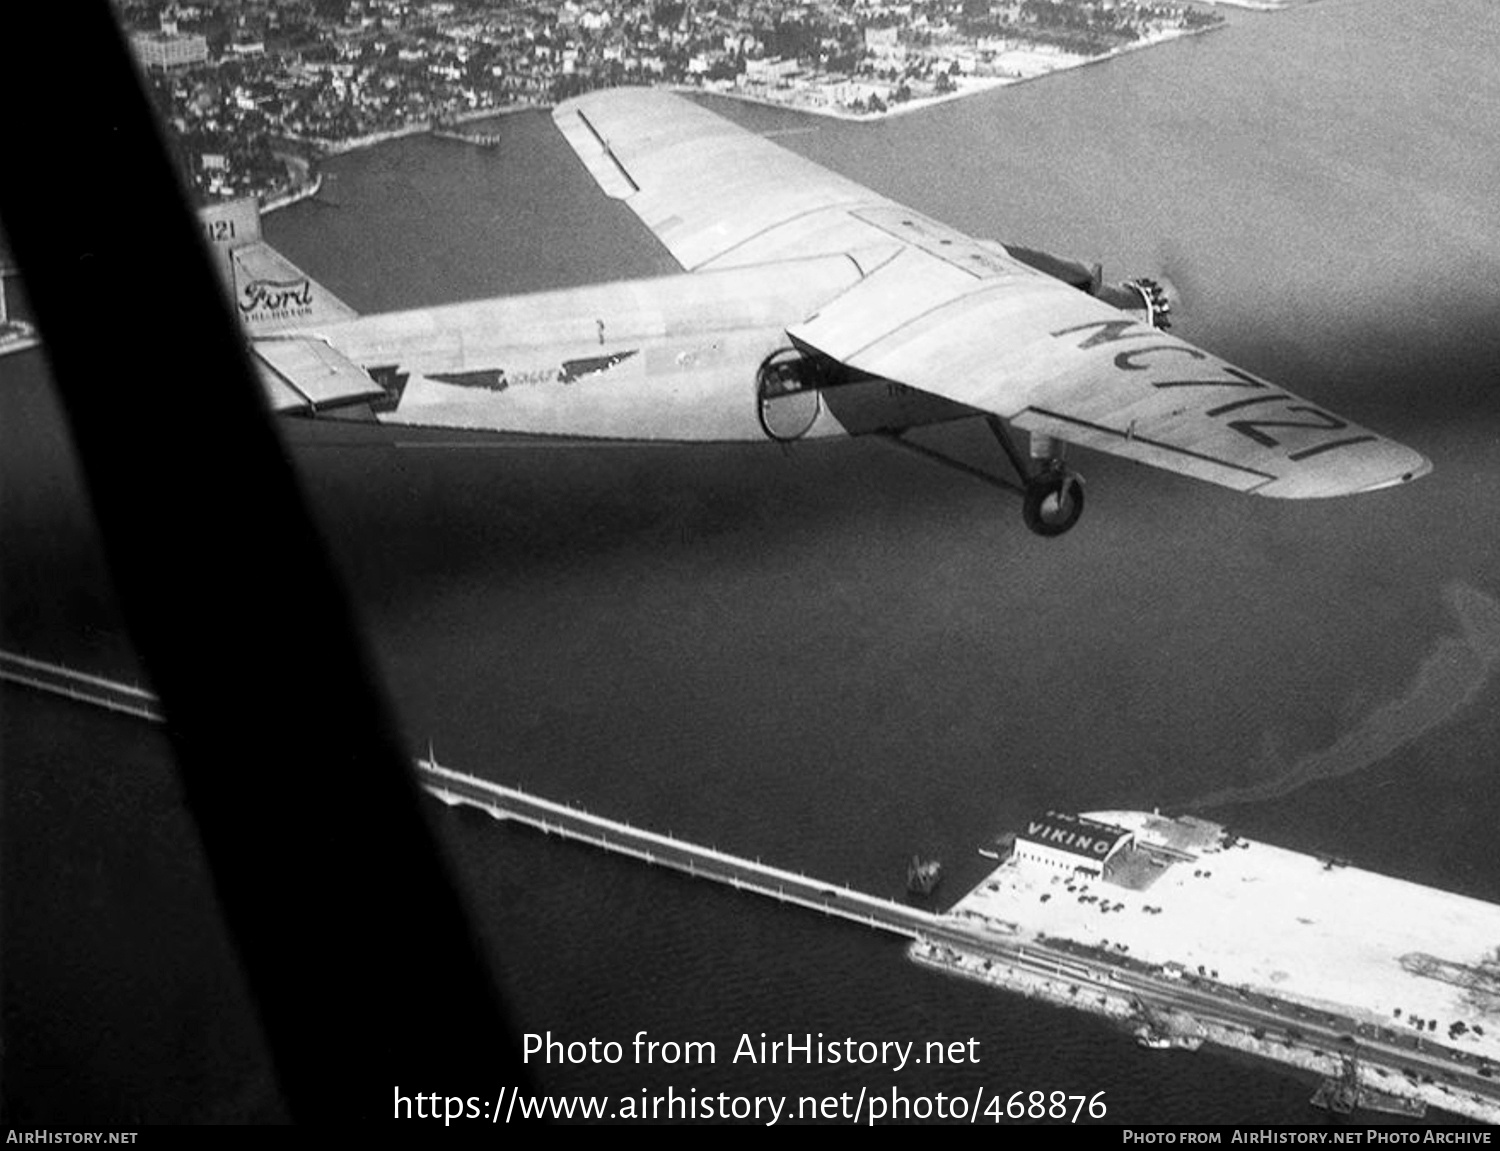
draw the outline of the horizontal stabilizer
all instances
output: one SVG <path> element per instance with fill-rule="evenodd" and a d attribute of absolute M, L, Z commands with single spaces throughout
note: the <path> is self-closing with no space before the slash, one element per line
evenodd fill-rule
<path fill-rule="evenodd" d="M 273 410 L 280 412 L 315 412 L 383 398 L 386 391 L 357 365 L 315 336 L 256 339 L 251 346 L 262 382 Z"/>

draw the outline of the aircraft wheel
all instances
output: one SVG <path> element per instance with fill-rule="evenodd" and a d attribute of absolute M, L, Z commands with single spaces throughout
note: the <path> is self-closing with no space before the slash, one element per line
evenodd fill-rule
<path fill-rule="evenodd" d="M 1084 503 L 1083 487 L 1079 477 L 1071 473 L 1059 471 L 1036 477 L 1027 483 L 1023 509 L 1025 523 L 1032 532 L 1045 537 L 1059 536 L 1072 528 L 1081 515 Z"/>

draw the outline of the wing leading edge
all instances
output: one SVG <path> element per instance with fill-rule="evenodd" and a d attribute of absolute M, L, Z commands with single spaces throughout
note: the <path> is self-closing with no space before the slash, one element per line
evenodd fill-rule
<path fill-rule="evenodd" d="M 787 330 L 794 343 L 853 369 L 1006 419 L 1016 427 L 1247 492 L 1286 498 L 1322 497 L 1372 490 L 1409 481 L 1432 469 L 1422 455 L 1335 415 L 1014 259 L 998 244 L 973 239 L 848 181 L 669 92 L 616 88 L 567 101 L 553 112 L 560 129 L 604 190 L 628 204 L 687 270 L 767 262 L 817 254 L 847 254 L 861 268 L 862 280 L 809 315 L 789 317 Z"/>

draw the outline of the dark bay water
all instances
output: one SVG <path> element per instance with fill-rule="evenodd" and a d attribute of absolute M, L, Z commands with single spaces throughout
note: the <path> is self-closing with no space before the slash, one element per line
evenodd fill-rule
<path fill-rule="evenodd" d="M 1496 22 L 1485 3 L 1330 0 L 1277 15 L 1235 14 L 1229 30 L 876 125 L 839 124 L 717 101 L 715 109 L 937 218 L 972 232 L 1104 262 L 1110 277 L 1164 270 L 1188 297 L 1183 336 L 1422 450 L 1437 470 L 1408 489 L 1326 504 L 1265 502 L 1080 453 L 1091 507 L 1076 532 L 1050 543 L 1026 534 L 1013 501 L 878 443 L 649 449 L 448 449 L 293 426 L 288 439 L 415 748 L 432 739 L 443 762 L 596 810 L 895 896 L 914 849 L 946 859 L 950 900 L 984 873 L 973 848 L 1041 808 L 1193 807 L 1258 837 L 1494 900 L 1500 584 L 1495 528 L 1500 482 L 1500 227 L 1491 211 L 1500 105 Z M 538 1076 L 553 1091 L 763 1093 L 1105 1091 L 1111 1121 L 1308 1122 L 1309 1079 L 1219 1055 L 1145 1052 L 1103 1023 L 929 974 L 883 937 L 460 814 L 435 813 L 522 1028 L 565 1038 L 715 1040 L 721 1062 L 705 1068 L 553 1067 Z M 8 1095 L 17 1117 L 245 1118 L 279 1111 L 156 736 L 5 689 Z M 362 311 L 668 272 L 672 263 L 626 209 L 600 196 L 543 115 L 506 117 L 497 150 L 417 138 L 332 160 L 321 197 L 268 219 L 271 242 Z M 119 673 L 132 667 L 35 357 L 0 366 L 4 645 Z M 963 1069 L 756 1068 L 727 1061 L 741 1032 L 907 1040 L 979 1038 L 983 1062 Z M 957 427 L 930 434 L 948 450 L 989 461 L 984 434 Z"/>

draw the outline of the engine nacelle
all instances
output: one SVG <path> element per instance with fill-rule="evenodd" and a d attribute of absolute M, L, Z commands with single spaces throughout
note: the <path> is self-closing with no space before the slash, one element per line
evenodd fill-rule
<path fill-rule="evenodd" d="M 1137 277 L 1114 284 L 1104 284 L 1102 277 L 1102 267 L 1099 263 L 1088 264 L 1016 245 L 1001 245 L 1011 257 L 1041 272 L 1100 299 L 1123 311 L 1140 313 L 1144 321 L 1158 328 L 1168 328 L 1179 301 L 1171 284 L 1163 278 Z"/>
<path fill-rule="evenodd" d="M 1015 245 L 1001 245 L 1011 257 L 1034 269 L 1092 295 L 1097 295 L 1102 285 L 1102 265 L 1097 263 L 1090 265 L 1056 256 L 1048 253 Z"/>

